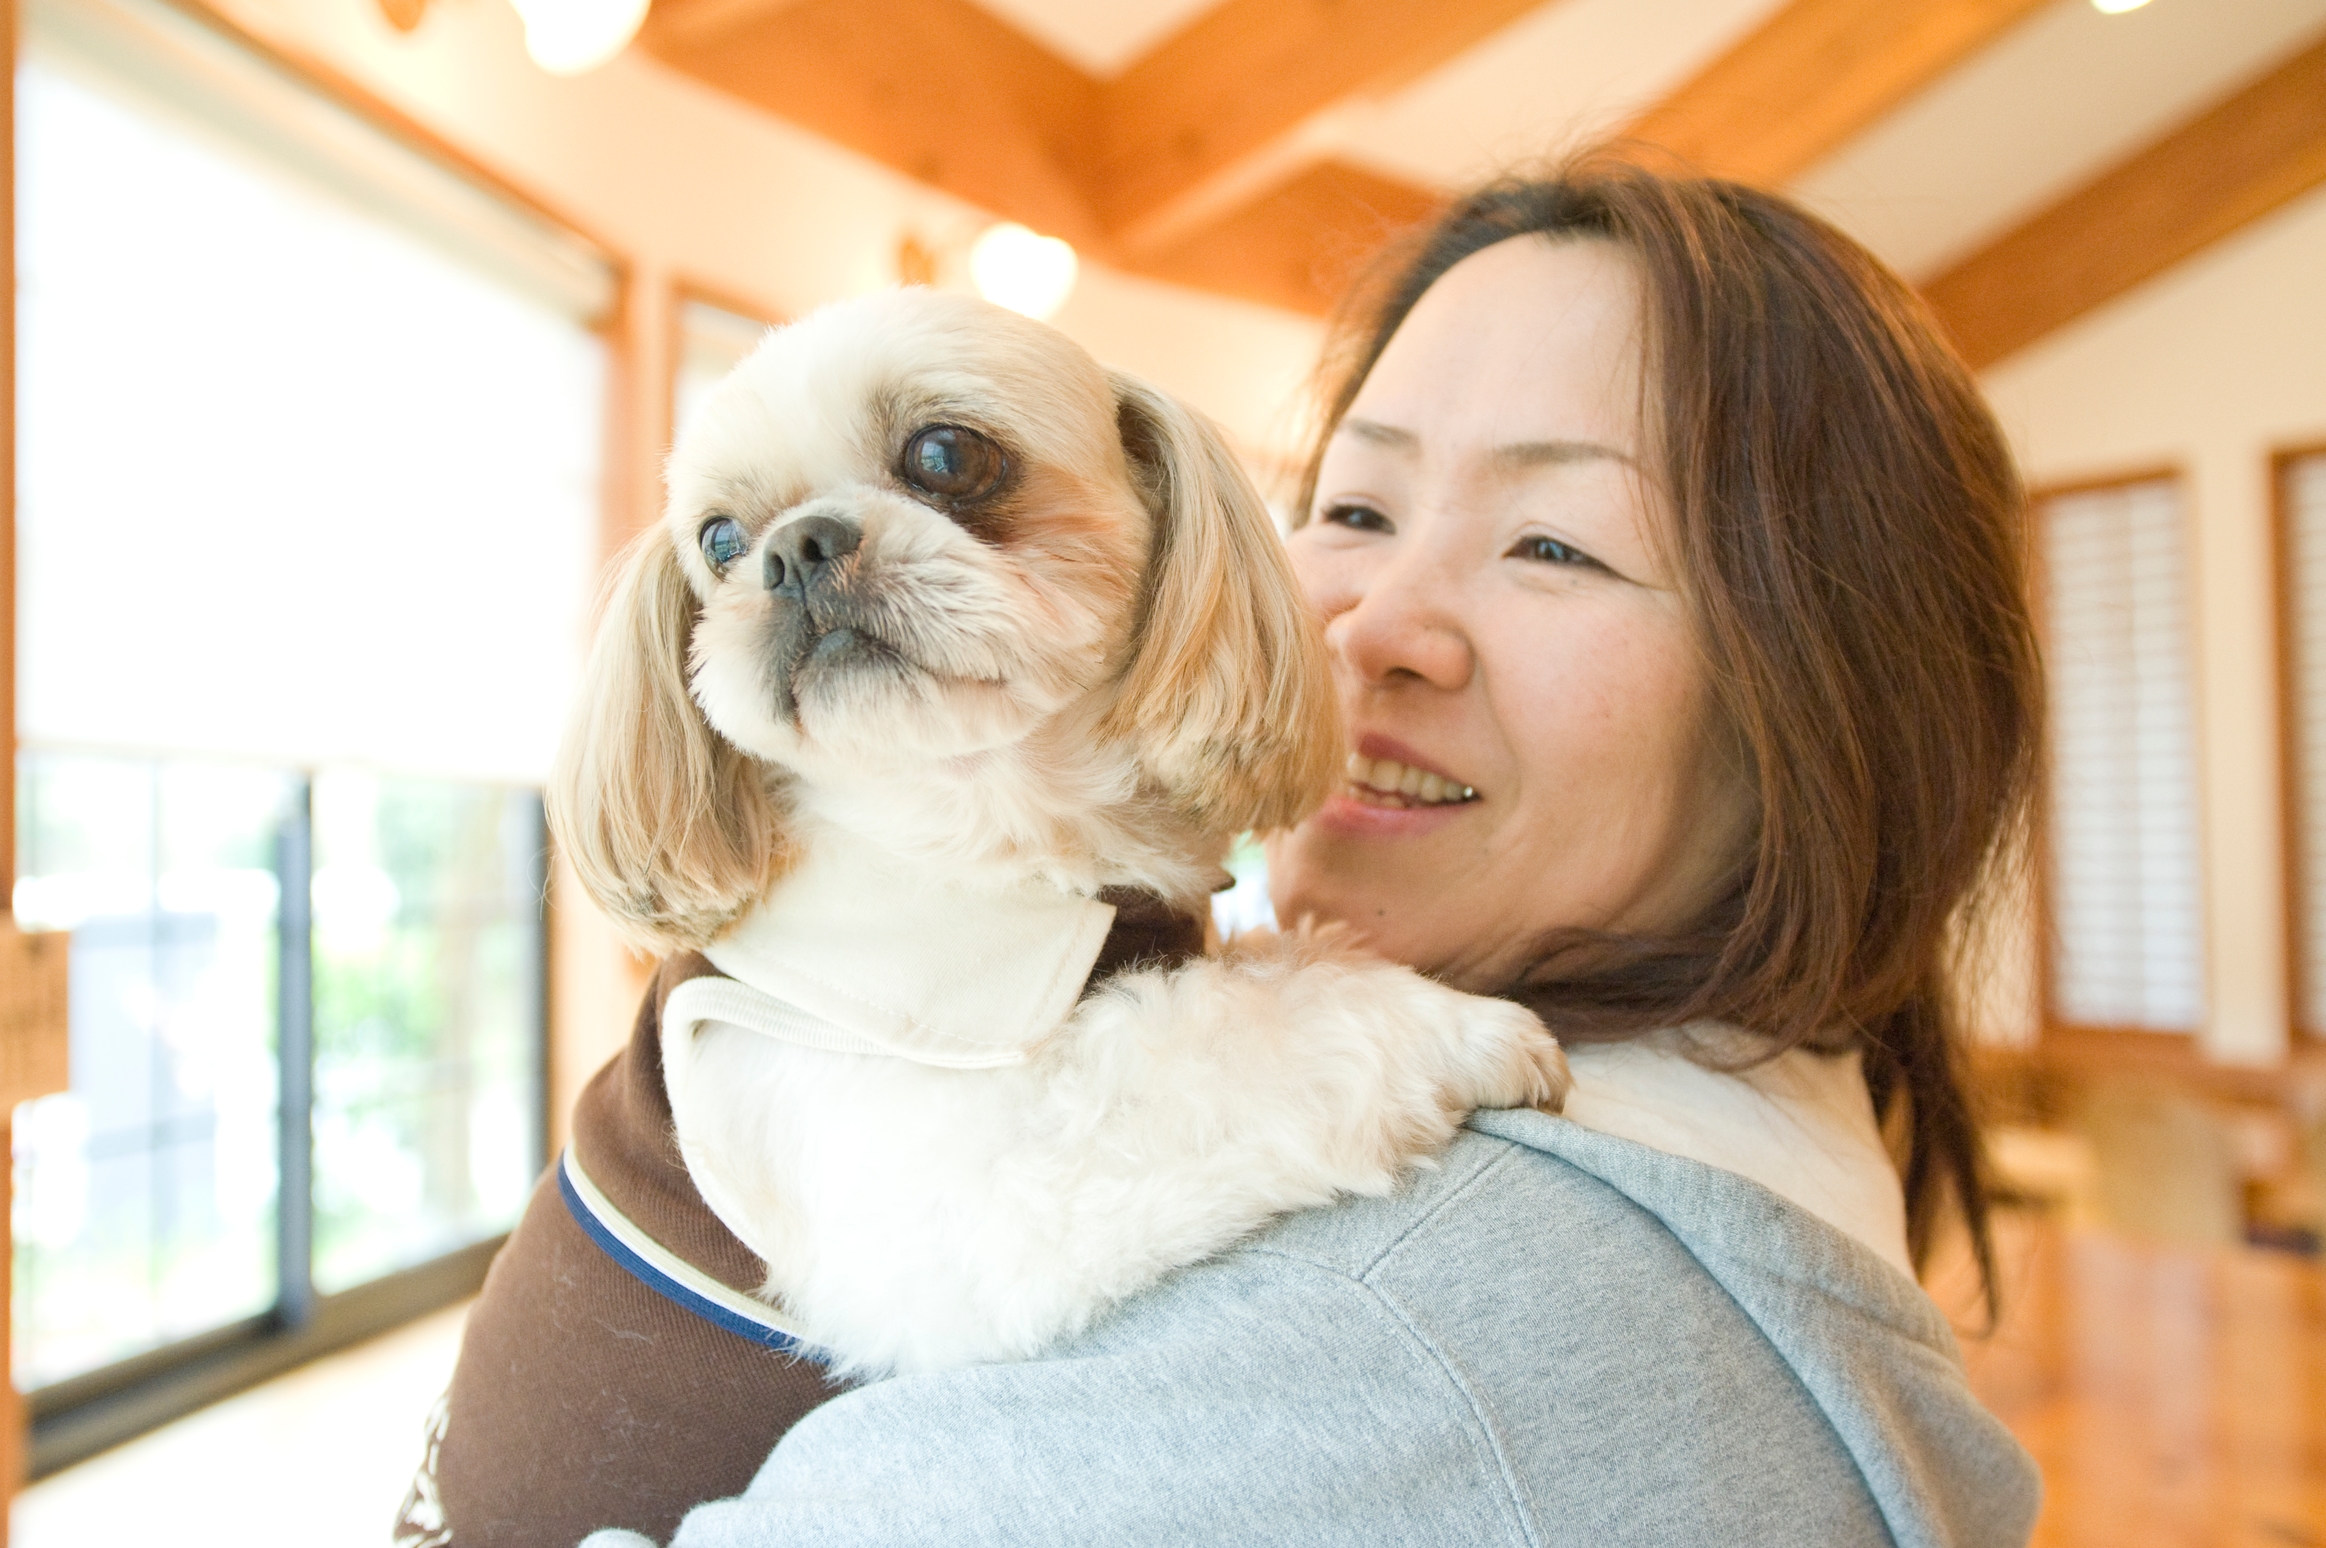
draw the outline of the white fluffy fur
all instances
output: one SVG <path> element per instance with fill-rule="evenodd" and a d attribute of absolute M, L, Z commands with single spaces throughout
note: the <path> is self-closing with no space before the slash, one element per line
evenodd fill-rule
<path fill-rule="evenodd" d="M 1198 910 L 1227 836 L 1296 818 L 1322 794 L 1343 756 L 1323 655 L 1264 511 L 1212 429 L 1148 387 L 1106 374 L 1056 332 L 966 298 L 907 290 L 832 307 L 774 335 L 719 388 L 673 458 L 665 529 L 632 555 L 553 794 L 558 836 L 600 902 L 644 940 L 686 946 L 716 938 L 822 833 L 837 827 L 963 885 L 1139 886 Z M 1460 995 L 1322 935 L 1297 932 L 1181 967 L 1120 974 L 1017 1067 L 969 1072 L 801 1048 L 714 1023 L 670 1094 L 685 1150 L 751 1218 L 730 1224 L 772 1264 L 765 1289 L 851 1372 L 927 1369 L 1030 1354 L 1171 1269 L 1220 1250 L 1279 1214 L 1348 1193 L 1379 1193 L 1445 1143 L 1468 1108 L 1558 1102 L 1567 1079 L 1556 1043 L 1518 1006 Z M 832 670 L 776 663 L 786 604 L 760 580 L 767 544 L 793 523 L 821 513 L 859 526 L 846 625 L 881 646 Z M 1008 450 L 1014 479 L 989 511 L 951 511 L 899 481 L 904 439 L 931 423 L 972 425 Z M 743 523 L 749 551 L 716 573 L 697 548 L 702 524 L 723 514 Z"/>

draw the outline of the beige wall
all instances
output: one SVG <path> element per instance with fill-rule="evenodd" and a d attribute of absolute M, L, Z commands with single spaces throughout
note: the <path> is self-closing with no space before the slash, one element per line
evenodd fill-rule
<path fill-rule="evenodd" d="M 2191 510 L 2210 1015 L 2204 1041 L 2214 1058 L 2233 1063 L 2271 1064 L 2284 1056 L 2289 1022 L 2270 474 L 2274 451 L 2326 438 L 2326 189 L 2310 195 L 1987 372 L 1985 383 L 2034 483 L 2042 485 L 2170 466 L 2183 474 Z"/>

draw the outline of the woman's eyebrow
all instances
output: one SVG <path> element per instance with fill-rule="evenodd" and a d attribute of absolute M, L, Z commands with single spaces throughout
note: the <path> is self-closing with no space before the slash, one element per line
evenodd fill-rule
<path fill-rule="evenodd" d="M 1342 420 L 1337 432 L 1348 434 L 1371 445 L 1396 450 L 1410 452 L 1419 448 L 1420 437 L 1412 431 L 1364 419 L 1349 417 Z"/>
<path fill-rule="evenodd" d="M 1606 444 L 1581 440 L 1554 439 L 1550 440 L 1512 443 L 1497 447 L 1492 454 L 1494 462 L 1508 469 L 1521 469 L 1594 460 L 1612 460 L 1635 467 L 1639 464 L 1632 454 Z"/>
<path fill-rule="evenodd" d="M 1596 460 L 1612 460 L 1636 467 L 1638 462 L 1632 454 L 1603 443 L 1577 439 L 1550 439 L 1506 444 L 1494 449 L 1490 456 L 1496 464 L 1508 470 L 1523 470 L 1536 467 Z M 1411 455 L 1421 447 L 1420 437 L 1412 430 L 1351 416 L 1342 421 L 1336 433 L 1345 433 L 1371 446 Z"/>

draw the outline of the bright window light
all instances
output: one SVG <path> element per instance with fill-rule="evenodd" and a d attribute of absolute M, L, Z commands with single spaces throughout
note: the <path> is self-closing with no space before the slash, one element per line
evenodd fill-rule
<path fill-rule="evenodd" d="M 536 64 L 553 75 L 579 75 L 606 63 L 622 51 L 636 34 L 647 12 L 649 0 L 511 0 L 525 25 L 526 49 Z"/>
<path fill-rule="evenodd" d="M 2150 0 L 2090 0 L 2095 9 L 2104 14 L 2120 14 L 2136 10 L 2148 4 Z"/>
<path fill-rule="evenodd" d="M 332 195 L 35 62 L 19 84 L 20 158 L 20 733 L 48 745 L 172 750 L 295 764 L 350 762 L 461 778 L 531 783 L 547 775 L 574 682 L 596 561 L 604 346 L 582 319 Z"/>
<path fill-rule="evenodd" d="M 1078 258 L 1072 246 L 1061 239 L 1042 236 L 1021 225 L 1005 222 L 988 228 L 974 241 L 969 257 L 972 281 L 980 294 L 990 301 L 1039 320 L 1054 316 L 1072 290 L 1078 273 Z"/>

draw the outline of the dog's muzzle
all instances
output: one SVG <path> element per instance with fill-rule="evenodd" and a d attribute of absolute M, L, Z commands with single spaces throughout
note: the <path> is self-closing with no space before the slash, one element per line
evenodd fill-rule
<path fill-rule="evenodd" d="M 762 559 L 762 580 L 770 601 L 770 685 L 779 713 L 797 723 L 802 679 L 813 673 L 846 669 L 874 661 L 893 663 L 894 652 L 866 627 L 861 589 L 862 526 L 852 519 L 827 512 L 811 512 L 781 525 L 769 533 Z"/>

